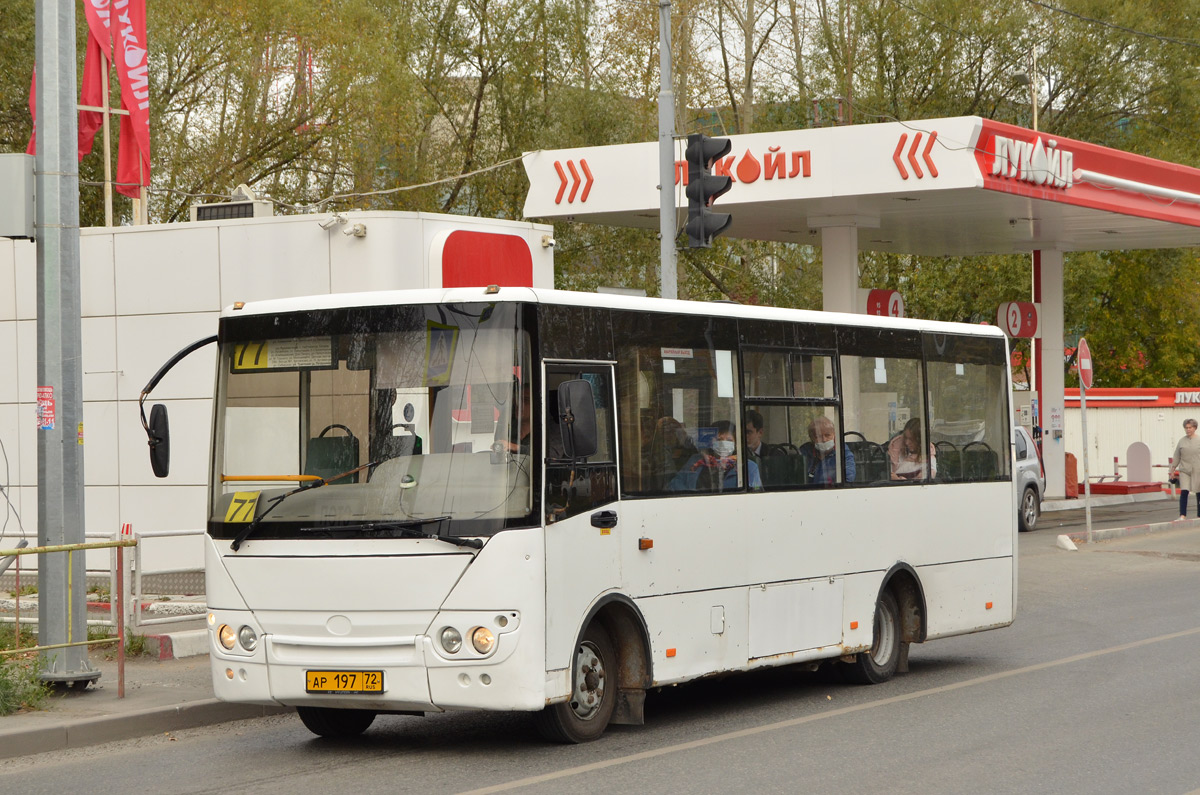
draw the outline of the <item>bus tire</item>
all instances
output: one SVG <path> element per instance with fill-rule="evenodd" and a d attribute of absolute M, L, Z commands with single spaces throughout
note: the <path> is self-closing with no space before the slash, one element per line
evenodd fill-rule
<path fill-rule="evenodd" d="M 549 741 L 575 744 L 597 740 L 608 726 L 614 710 L 617 695 L 616 670 L 617 659 L 614 646 L 606 627 L 594 620 L 587 628 L 572 657 L 572 694 L 567 701 L 549 705 L 535 715 L 535 724 L 540 734 Z"/>
<path fill-rule="evenodd" d="M 857 654 L 854 662 L 842 663 L 843 674 L 848 681 L 859 684 L 878 684 L 888 681 L 897 671 L 900 660 L 902 627 L 900 610 L 895 597 L 888 588 L 881 592 L 876 606 L 873 628 L 873 642 L 870 651 Z"/>
<path fill-rule="evenodd" d="M 370 710 L 350 709 L 339 709 L 316 707 L 297 707 L 298 714 L 305 727 L 318 736 L 333 739 L 351 738 L 362 734 L 374 721 L 376 713 Z"/>

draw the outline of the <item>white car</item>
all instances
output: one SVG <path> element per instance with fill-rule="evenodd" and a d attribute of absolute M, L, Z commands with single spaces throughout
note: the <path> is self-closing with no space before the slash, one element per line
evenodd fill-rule
<path fill-rule="evenodd" d="M 1045 490 L 1045 478 L 1039 452 L 1028 430 L 1020 425 L 1015 425 L 1015 463 L 1014 478 L 1018 495 L 1018 513 L 1019 531 L 1026 532 L 1035 529 L 1040 513 L 1040 508 Z"/>

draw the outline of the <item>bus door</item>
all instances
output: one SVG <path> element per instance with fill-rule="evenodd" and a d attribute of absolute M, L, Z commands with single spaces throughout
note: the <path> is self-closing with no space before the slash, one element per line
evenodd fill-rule
<path fill-rule="evenodd" d="M 615 439 L 614 382 L 612 363 L 586 362 L 548 362 L 544 364 L 543 406 L 545 451 L 544 505 L 546 565 L 548 666 L 552 669 L 567 665 L 585 614 L 598 595 L 620 584 L 620 540 L 622 533 L 619 517 Z M 572 458 L 563 441 L 563 424 L 559 409 L 559 390 L 565 384 L 574 383 L 577 396 L 580 381 L 589 385 L 595 410 L 597 443 L 595 452 L 583 458 Z"/>

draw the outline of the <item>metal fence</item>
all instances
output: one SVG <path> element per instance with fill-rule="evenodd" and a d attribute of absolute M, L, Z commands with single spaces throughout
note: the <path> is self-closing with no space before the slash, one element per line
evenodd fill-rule
<path fill-rule="evenodd" d="M 125 625 L 124 621 L 125 603 L 123 594 L 125 590 L 126 548 L 136 548 L 139 542 L 134 538 L 119 538 L 112 540 L 75 544 L 20 548 L 0 551 L 0 558 L 14 557 L 16 569 L 15 577 L 17 597 L 14 618 L 14 649 L 0 650 L 0 658 L 20 654 L 72 647 L 103 645 L 115 643 L 117 647 L 118 675 L 118 698 L 124 698 L 125 672 Z M 75 640 L 73 636 L 73 600 L 68 598 L 67 603 L 68 612 L 66 626 L 67 639 L 65 643 L 46 644 L 24 647 L 20 647 L 20 562 L 22 557 L 29 555 L 64 554 L 68 555 L 67 572 L 67 585 L 68 597 L 73 589 L 73 558 L 76 552 L 106 548 L 113 549 L 114 566 L 113 601 L 116 636 L 92 639 Z"/>

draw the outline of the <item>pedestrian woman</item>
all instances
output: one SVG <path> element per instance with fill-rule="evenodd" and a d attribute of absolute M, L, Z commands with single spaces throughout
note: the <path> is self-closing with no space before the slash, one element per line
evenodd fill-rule
<path fill-rule="evenodd" d="M 1182 422 L 1186 435 L 1180 439 L 1172 457 L 1173 467 L 1173 476 L 1178 479 L 1180 490 L 1180 520 L 1186 519 L 1186 514 L 1189 491 L 1193 490 L 1193 484 L 1200 484 L 1200 437 L 1196 436 L 1197 420 L 1189 418 Z M 1197 494 L 1197 514 L 1200 519 L 1200 494 Z"/>

